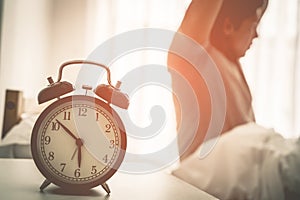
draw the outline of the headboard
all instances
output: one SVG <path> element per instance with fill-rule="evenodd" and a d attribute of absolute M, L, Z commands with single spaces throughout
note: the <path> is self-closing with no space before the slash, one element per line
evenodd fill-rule
<path fill-rule="evenodd" d="M 15 124 L 19 123 L 21 119 L 21 115 L 23 111 L 23 95 L 22 91 L 15 90 L 11 90 L 7 89 L 6 92 L 5 97 L 5 101 L 4 116 L 2 134 L 2 138 L 4 138 L 7 133 Z"/>

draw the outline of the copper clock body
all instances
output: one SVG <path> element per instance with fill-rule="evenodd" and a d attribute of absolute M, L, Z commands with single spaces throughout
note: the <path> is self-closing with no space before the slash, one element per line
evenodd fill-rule
<path fill-rule="evenodd" d="M 76 95 L 63 98 L 56 101 L 49 106 L 41 113 L 34 126 L 31 139 L 31 148 L 33 159 L 39 170 L 49 181 L 63 188 L 79 190 L 86 190 L 104 183 L 115 173 L 120 166 L 124 157 L 126 149 L 126 135 L 123 123 L 117 113 L 106 103 L 97 98 L 80 95 Z"/>

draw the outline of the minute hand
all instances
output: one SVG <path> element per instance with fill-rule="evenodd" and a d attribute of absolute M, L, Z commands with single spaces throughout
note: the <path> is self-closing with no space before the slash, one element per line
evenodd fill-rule
<path fill-rule="evenodd" d="M 62 127 L 70 136 L 76 140 L 78 139 L 71 131 L 58 120 L 56 118 L 57 123 L 61 125 Z"/>

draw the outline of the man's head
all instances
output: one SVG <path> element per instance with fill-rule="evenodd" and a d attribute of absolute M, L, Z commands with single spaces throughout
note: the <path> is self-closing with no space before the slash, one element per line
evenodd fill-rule
<path fill-rule="evenodd" d="M 230 60 L 237 61 L 240 57 L 244 56 L 246 52 L 249 48 L 252 43 L 252 40 L 258 36 L 256 30 L 259 22 L 267 6 L 268 0 L 224 0 L 223 4 L 217 18 L 212 30 L 210 38 L 212 44 L 227 56 Z"/>

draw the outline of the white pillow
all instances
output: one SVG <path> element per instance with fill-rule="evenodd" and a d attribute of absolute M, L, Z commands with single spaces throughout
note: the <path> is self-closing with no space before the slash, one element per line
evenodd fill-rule
<path fill-rule="evenodd" d="M 31 135 L 34 124 L 38 116 L 37 114 L 29 114 L 31 115 L 22 116 L 22 119 L 19 124 L 17 124 L 11 128 L 7 134 L 3 139 L 0 146 L 0 157 L 5 158 L 32 158 L 30 146 Z"/>
<path fill-rule="evenodd" d="M 31 115 L 23 117 L 21 121 L 10 129 L 7 134 L 3 139 L 1 145 L 18 144 L 24 144 L 22 145 L 30 144 L 31 134 L 34 124 L 38 116 L 36 113 L 35 115 Z"/>

